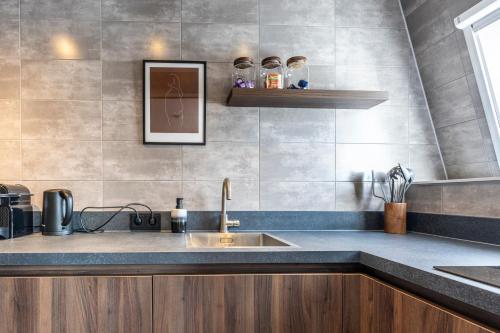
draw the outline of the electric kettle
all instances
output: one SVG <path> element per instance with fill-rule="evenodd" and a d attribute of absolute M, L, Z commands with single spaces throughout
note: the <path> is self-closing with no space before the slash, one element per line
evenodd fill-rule
<path fill-rule="evenodd" d="M 42 227 L 42 235 L 53 235 L 57 236 L 64 235 L 68 235 L 73 232 L 72 223 L 71 223 L 73 212 L 73 197 L 71 191 L 63 189 L 53 189 L 44 191 L 43 196 Z"/>

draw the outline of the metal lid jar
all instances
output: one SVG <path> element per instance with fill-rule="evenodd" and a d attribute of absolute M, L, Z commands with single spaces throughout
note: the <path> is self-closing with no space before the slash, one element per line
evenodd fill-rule
<path fill-rule="evenodd" d="M 260 87 L 268 89 L 282 89 L 283 87 L 284 71 L 281 59 L 276 56 L 269 56 L 271 57 L 264 58 L 261 63 L 260 76 Z"/>
<path fill-rule="evenodd" d="M 255 81 L 256 71 L 252 57 L 241 57 L 234 60 L 233 66 L 232 77 L 232 86 L 236 88 L 255 88 Z"/>
<path fill-rule="evenodd" d="M 295 56 L 287 59 L 287 65 L 285 77 L 286 85 L 287 89 L 309 89 L 309 67 L 307 63 L 307 58 L 303 56 Z"/>

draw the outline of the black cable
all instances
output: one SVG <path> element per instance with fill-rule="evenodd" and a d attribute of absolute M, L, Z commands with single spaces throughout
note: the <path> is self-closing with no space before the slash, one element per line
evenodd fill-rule
<path fill-rule="evenodd" d="M 135 206 L 141 206 L 148 209 L 150 213 L 150 219 L 153 219 L 154 217 L 154 215 L 152 209 L 147 205 L 139 203 L 130 203 L 126 205 L 126 207 Z"/>
<path fill-rule="evenodd" d="M 82 209 L 79 215 L 79 222 L 82 229 L 78 229 L 74 231 L 77 232 L 81 232 L 92 233 L 97 231 L 107 225 L 114 218 L 120 213 L 124 210 L 127 209 L 134 211 L 138 220 L 140 220 L 139 212 L 134 208 L 127 205 L 125 206 L 107 206 L 97 207 L 89 206 Z M 89 209 L 120 209 L 117 211 L 109 218 L 102 224 L 95 228 L 91 229 L 83 222 L 82 216 L 85 212 L 85 211 Z"/>

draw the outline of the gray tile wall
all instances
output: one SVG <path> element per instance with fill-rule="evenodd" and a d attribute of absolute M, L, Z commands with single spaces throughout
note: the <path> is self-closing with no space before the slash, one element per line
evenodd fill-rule
<path fill-rule="evenodd" d="M 401 2 L 422 80 L 428 100 L 429 107 L 447 173 L 449 179 L 486 177 L 499 175 L 499 170 L 481 102 L 478 92 L 463 32 L 455 28 L 453 21 L 455 17 L 479 2 L 479 0 L 401 0 Z"/>
<path fill-rule="evenodd" d="M 500 215 L 500 207 L 498 204 L 500 197 L 500 181 L 495 181 L 482 182 L 446 183 L 442 184 L 422 185 L 414 185 L 409 191 L 407 196 L 408 206 L 408 210 L 412 212 L 453 215 L 484 217 L 498 218 Z"/>
<path fill-rule="evenodd" d="M 367 210 L 381 209 L 381 203 L 370 196 L 370 169 L 385 170 L 399 162 L 414 167 L 420 180 L 442 178 L 443 172 L 428 113 L 397 0 L 321 0 L 311 3 L 299 0 L 4 0 L 0 4 L 0 181 L 25 183 L 31 188 L 40 204 L 42 190 L 55 187 L 69 188 L 75 193 L 77 209 L 89 205 L 111 205 L 134 201 L 144 202 L 159 210 L 168 210 L 173 206 L 176 196 L 185 196 L 187 208 L 194 210 L 215 210 L 219 208 L 221 182 L 225 176 L 233 179 L 234 200 L 229 203 L 229 210 Z M 312 88 L 389 90 L 390 100 L 371 110 L 343 110 L 230 108 L 223 105 L 230 86 L 231 62 L 235 57 L 249 55 L 257 59 L 275 54 L 285 58 L 295 55 L 306 55 L 310 58 Z M 163 59 L 208 60 L 207 146 L 142 146 L 142 58 Z M 456 101 L 470 107 L 470 100 Z"/>

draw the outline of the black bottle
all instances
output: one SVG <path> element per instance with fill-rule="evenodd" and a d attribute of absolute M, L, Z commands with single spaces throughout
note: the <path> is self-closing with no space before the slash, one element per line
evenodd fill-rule
<path fill-rule="evenodd" d="M 177 198 L 176 201 L 176 208 L 171 210 L 171 229 L 172 233 L 185 233 L 186 231 L 187 217 L 187 210 L 183 208 L 183 198 Z"/>

